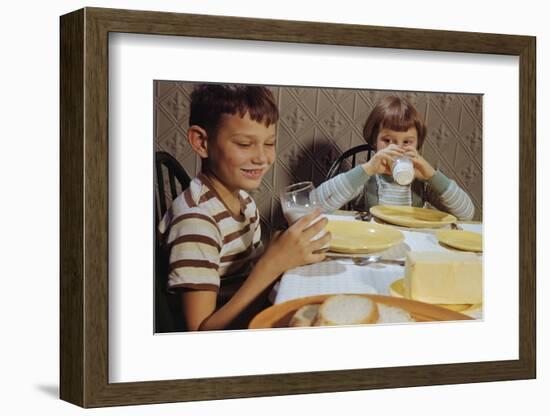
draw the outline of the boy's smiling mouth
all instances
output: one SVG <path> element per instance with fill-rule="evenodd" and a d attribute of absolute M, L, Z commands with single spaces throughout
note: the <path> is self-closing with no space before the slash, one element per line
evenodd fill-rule
<path fill-rule="evenodd" d="M 241 171 L 243 171 L 245 177 L 246 177 L 250 179 L 257 179 L 263 175 L 264 170 L 263 168 L 259 169 L 247 169 L 241 168 Z"/>

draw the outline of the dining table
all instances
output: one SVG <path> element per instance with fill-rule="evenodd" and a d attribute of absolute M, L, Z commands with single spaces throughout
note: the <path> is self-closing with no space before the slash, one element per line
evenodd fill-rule
<path fill-rule="evenodd" d="M 397 282 L 405 277 L 405 260 L 408 252 L 421 251 L 441 252 L 456 251 L 456 249 L 441 243 L 436 235 L 441 228 L 469 231 L 483 235 L 483 223 L 475 221 L 459 221 L 436 228 L 414 228 L 386 223 L 375 217 L 369 217 L 366 221 L 383 224 L 398 230 L 403 234 L 404 238 L 402 242 L 384 250 L 368 254 L 379 256 L 380 261 L 369 263 L 361 261 L 367 254 L 356 254 L 352 255 L 328 252 L 324 261 L 291 269 L 285 272 L 273 288 L 269 296 L 270 301 L 275 305 L 299 298 L 318 295 L 347 294 L 375 294 L 389 296 L 401 296 L 394 290 Z M 329 221 L 365 221 L 364 217 L 357 216 L 357 212 L 339 210 L 326 215 Z M 461 312 L 475 319 L 482 319 L 482 304 Z"/>

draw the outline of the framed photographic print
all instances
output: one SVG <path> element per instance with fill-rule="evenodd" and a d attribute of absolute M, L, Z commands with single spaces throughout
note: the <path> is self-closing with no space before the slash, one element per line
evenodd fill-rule
<path fill-rule="evenodd" d="M 85 8 L 61 17 L 61 399 L 86 407 L 91 407 L 461 383 L 535 378 L 535 331 L 535 201 L 535 41 L 534 37 L 105 9 Z M 278 229 L 287 227 L 281 206 L 281 189 L 296 182 L 311 181 L 318 191 L 330 178 L 331 165 L 347 150 L 368 143 L 367 119 L 388 96 L 412 105 L 429 130 L 418 144 L 422 125 L 415 124 L 412 144 L 409 136 L 376 135 L 375 139 L 409 148 L 417 172 L 422 165 L 432 167 L 469 196 L 473 212 L 455 211 L 461 231 L 483 232 L 482 250 L 483 277 L 474 293 L 482 293 L 482 313 L 458 307 L 456 291 L 451 291 L 453 308 L 440 307 L 448 298 L 427 304 L 403 297 L 411 276 L 401 265 L 384 265 L 380 260 L 402 261 L 402 257 L 377 259 L 374 265 L 358 264 L 364 257 L 348 256 L 349 269 L 363 274 L 380 269 L 392 271 L 391 283 L 372 292 L 356 285 L 358 278 L 336 292 L 361 294 L 380 307 L 389 297 L 419 322 L 414 324 L 328 326 L 321 328 L 286 328 L 304 298 L 317 296 L 315 303 L 325 305 L 324 293 L 295 285 L 328 272 L 322 268 L 291 269 L 298 272 L 250 290 L 267 298 L 239 330 L 223 330 L 227 311 L 216 305 L 216 295 L 222 293 L 225 263 L 232 265 L 262 244 L 266 250 Z M 193 250 L 189 245 L 179 251 L 185 258 L 168 259 L 169 272 L 160 274 L 163 238 L 158 227 L 167 214 L 177 214 L 173 200 L 191 205 L 213 201 L 231 202 L 223 194 L 224 172 L 200 180 L 206 153 L 201 153 L 206 142 L 221 165 L 234 166 L 240 189 L 250 190 L 250 194 L 233 193 L 234 201 L 213 214 L 217 228 L 222 220 L 248 218 L 239 238 L 261 229 L 264 243 L 259 233 L 237 251 L 223 251 L 235 229 L 227 231 L 220 243 L 205 235 L 208 220 L 195 227 L 202 245 L 200 255 L 211 252 L 219 256 L 215 274 L 204 272 L 212 264 L 185 257 Z M 196 118 L 201 86 L 258 92 L 276 107 L 276 116 L 266 122 L 266 110 L 256 114 L 256 103 L 222 112 L 223 122 L 212 127 Z M 432 244 L 436 251 L 457 253 L 456 241 L 445 239 L 440 229 L 422 233 L 393 222 L 387 211 L 369 207 L 370 221 L 356 222 L 356 227 L 389 235 L 388 227 L 396 232 L 395 245 Z M 245 119 L 262 133 L 227 139 L 237 152 L 214 148 L 211 140 Z M 212 305 L 210 319 L 190 320 L 198 310 L 182 308 L 198 293 Z M 168 242 L 170 257 L 176 244 L 190 244 L 186 233 Z M 394 127 L 383 124 L 382 129 L 405 134 L 413 125 Z M 238 163 L 223 154 L 252 155 Z M 177 271 L 194 267 L 191 281 Z M 369 151 L 366 159 L 354 158 L 352 164 L 365 165 L 372 156 Z M 315 264 L 320 267 L 347 264 L 340 260 Z M 346 207 L 342 212 L 362 213 L 361 206 Z M 373 155 L 381 152 L 386 144 L 374 143 Z M 473 307 L 474 298 L 461 298 L 463 303 Z M 381 195 L 377 207 L 388 206 Z M 404 280 L 401 289 L 392 283 Z"/>

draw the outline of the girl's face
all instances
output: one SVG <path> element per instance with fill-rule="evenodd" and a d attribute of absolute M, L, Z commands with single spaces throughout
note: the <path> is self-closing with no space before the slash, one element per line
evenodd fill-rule
<path fill-rule="evenodd" d="M 376 150 L 381 150 L 387 147 L 392 144 L 394 144 L 400 147 L 412 146 L 417 150 L 418 141 L 418 137 L 416 127 L 412 127 L 404 132 L 402 132 L 384 128 L 379 131 L 376 141 Z"/>

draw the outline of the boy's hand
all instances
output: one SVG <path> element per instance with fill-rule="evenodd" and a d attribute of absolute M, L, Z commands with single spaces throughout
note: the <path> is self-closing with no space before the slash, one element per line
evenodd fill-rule
<path fill-rule="evenodd" d="M 311 225 L 309 224 L 321 214 L 317 208 L 315 211 L 303 217 L 278 236 L 268 247 L 261 260 L 265 265 L 278 276 L 288 270 L 297 267 L 307 264 L 323 261 L 326 255 L 324 252 L 318 253 L 317 251 L 321 249 L 330 241 L 331 237 L 329 231 L 322 237 L 316 240 L 311 239 L 321 232 L 328 222 L 327 218 L 323 218 Z"/>
<path fill-rule="evenodd" d="M 363 164 L 363 168 L 369 176 L 376 174 L 383 174 L 392 175 L 392 168 L 394 160 L 404 155 L 405 154 L 405 150 L 397 145 L 392 144 L 376 152 L 369 160 L 369 161 Z"/>
<path fill-rule="evenodd" d="M 418 152 L 415 147 L 411 146 L 406 146 L 402 148 L 405 150 L 405 155 L 411 158 L 415 171 L 415 178 L 425 181 L 431 179 L 435 173 L 435 170 L 426 159 L 423 158 Z"/>

